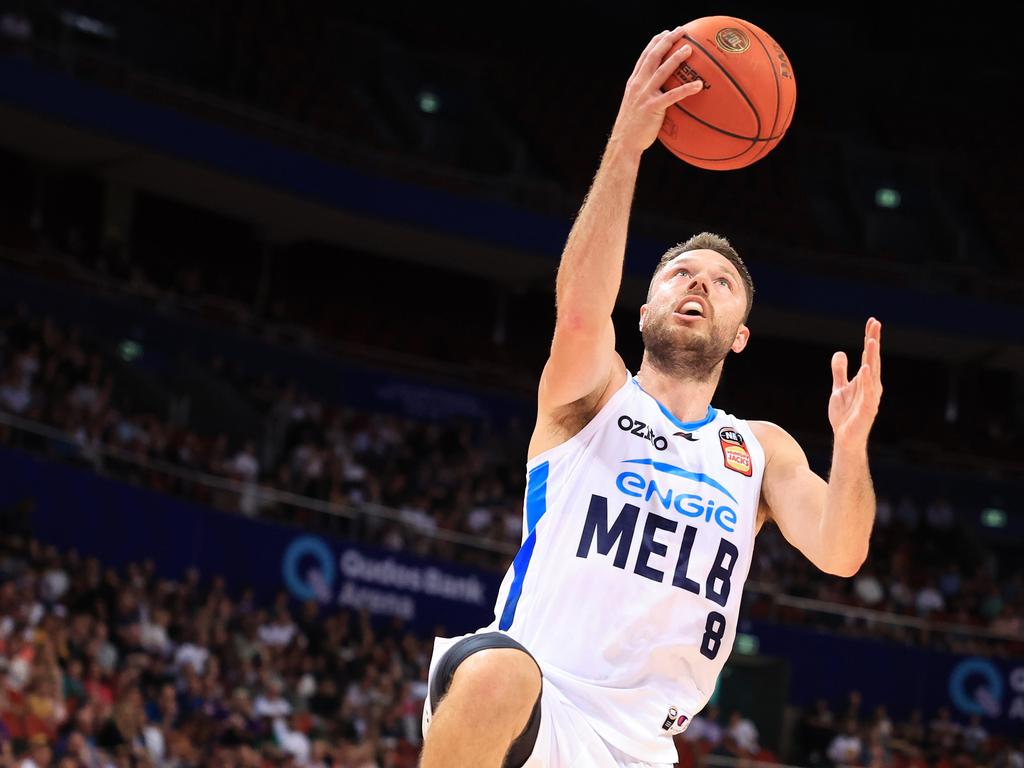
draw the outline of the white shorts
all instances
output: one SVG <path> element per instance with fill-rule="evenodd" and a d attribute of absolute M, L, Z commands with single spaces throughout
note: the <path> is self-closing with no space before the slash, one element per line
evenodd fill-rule
<path fill-rule="evenodd" d="M 541 695 L 541 720 L 534 748 L 523 768 L 672 768 L 673 763 L 654 763 L 639 761 L 623 753 L 604 741 L 574 705 L 548 680 L 543 679 Z M 428 690 L 437 664 L 451 646 L 468 635 L 451 638 L 435 638 L 428 676 Z M 429 695 L 425 699 L 422 723 L 424 737 L 428 732 L 432 715 Z"/>

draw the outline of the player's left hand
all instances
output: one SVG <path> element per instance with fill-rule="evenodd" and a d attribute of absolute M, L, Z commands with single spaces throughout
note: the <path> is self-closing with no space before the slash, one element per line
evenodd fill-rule
<path fill-rule="evenodd" d="M 877 413 L 882 392 L 880 346 L 881 322 L 872 317 L 868 319 L 865 329 L 864 345 L 860 367 L 852 380 L 847 380 L 847 358 L 844 352 L 836 352 L 832 358 L 833 387 L 828 407 L 829 419 L 835 434 L 835 443 L 851 447 L 866 445 L 868 435 Z"/>

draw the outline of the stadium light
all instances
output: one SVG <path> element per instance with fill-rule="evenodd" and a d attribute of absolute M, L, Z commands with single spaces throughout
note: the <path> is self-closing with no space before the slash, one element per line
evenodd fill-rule
<path fill-rule="evenodd" d="M 438 95 L 432 91 L 428 90 L 421 90 L 417 96 L 419 108 L 425 113 L 430 114 L 436 114 L 440 108 L 440 99 Z"/>
<path fill-rule="evenodd" d="M 982 510 L 981 515 L 981 524 L 986 527 L 995 528 L 1002 528 L 1006 526 L 1007 522 L 1007 514 L 1005 510 L 994 508 L 987 508 Z"/>
<path fill-rule="evenodd" d="M 118 346 L 118 353 L 122 360 L 129 363 L 134 361 L 143 355 L 143 346 L 137 342 L 130 340 L 122 340 Z"/>
<path fill-rule="evenodd" d="M 880 208 L 894 209 L 899 207 L 901 202 L 901 196 L 898 190 L 892 188 L 882 187 L 877 190 L 875 194 L 875 202 Z"/>

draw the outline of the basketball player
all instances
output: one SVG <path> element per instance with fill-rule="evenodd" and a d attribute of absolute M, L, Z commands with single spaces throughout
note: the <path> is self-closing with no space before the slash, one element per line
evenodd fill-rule
<path fill-rule="evenodd" d="M 657 136 L 667 107 L 697 92 L 699 86 L 684 85 L 664 93 L 659 88 L 689 52 L 665 56 L 682 33 L 681 28 L 652 38 L 632 73 L 596 178 L 566 243 L 556 282 L 557 320 L 551 350 L 539 384 L 537 423 L 528 450 L 524 542 L 501 586 L 493 624 L 465 638 L 436 638 L 424 711 L 423 768 L 522 766 L 669 766 L 677 760 L 673 740 L 708 701 L 733 644 L 743 584 L 748 574 L 755 535 L 766 520 L 773 520 L 787 540 L 824 572 L 849 578 L 866 559 L 875 503 L 867 457 L 867 438 L 880 401 L 880 322 L 868 319 L 860 368 L 849 382 L 844 353 L 832 357 L 833 386 L 827 413 L 835 434 L 829 482 L 810 471 L 804 452 L 785 430 L 769 422 L 741 420 L 710 405 L 727 354 L 745 349 L 754 286 L 744 263 L 724 238 L 704 232 L 671 249 L 660 259 L 638 320 L 646 351 L 635 377 L 615 351 L 612 312 L 620 284 L 630 206 L 642 154 Z"/>

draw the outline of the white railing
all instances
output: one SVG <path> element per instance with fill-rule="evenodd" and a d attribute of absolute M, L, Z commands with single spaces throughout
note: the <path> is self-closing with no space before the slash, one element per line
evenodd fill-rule
<path fill-rule="evenodd" d="M 510 543 L 441 528 L 432 529 L 419 526 L 405 518 L 400 511 L 378 504 L 345 505 L 300 495 L 295 493 L 209 474 L 162 461 L 151 459 L 117 447 L 103 444 L 83 446 L 71 436 L 55 428 L 17 416 L 0 410 L 0 423 L 17 430 L 58 442 L 73 445 L 83 452 L 95 454 L 214 489 L 244 495 L 250 495 L 271 503 L 280 503 L 329 515 L 355 520 L 373 520 L 398 524 L 413 529 L 416 535 L 505 555 L 514 555 L 519 547 Z"/>
<path fill-rule="evenodd" d="M 976 626 L 945 622 L 883 611 L 808 598 L 797 597 L 783 593 L 778 588 L 764 582 L 748 580 L 744 587 L 744 591 L 770 596 L 776 604 L 821 613 L 833 614 L 850 618 L 860 618 L 879 623 L 912 628 L 924 631 L 965 635 L 994 639 L 1021 639 L 1008 631 L 1004 632 Z"/>

